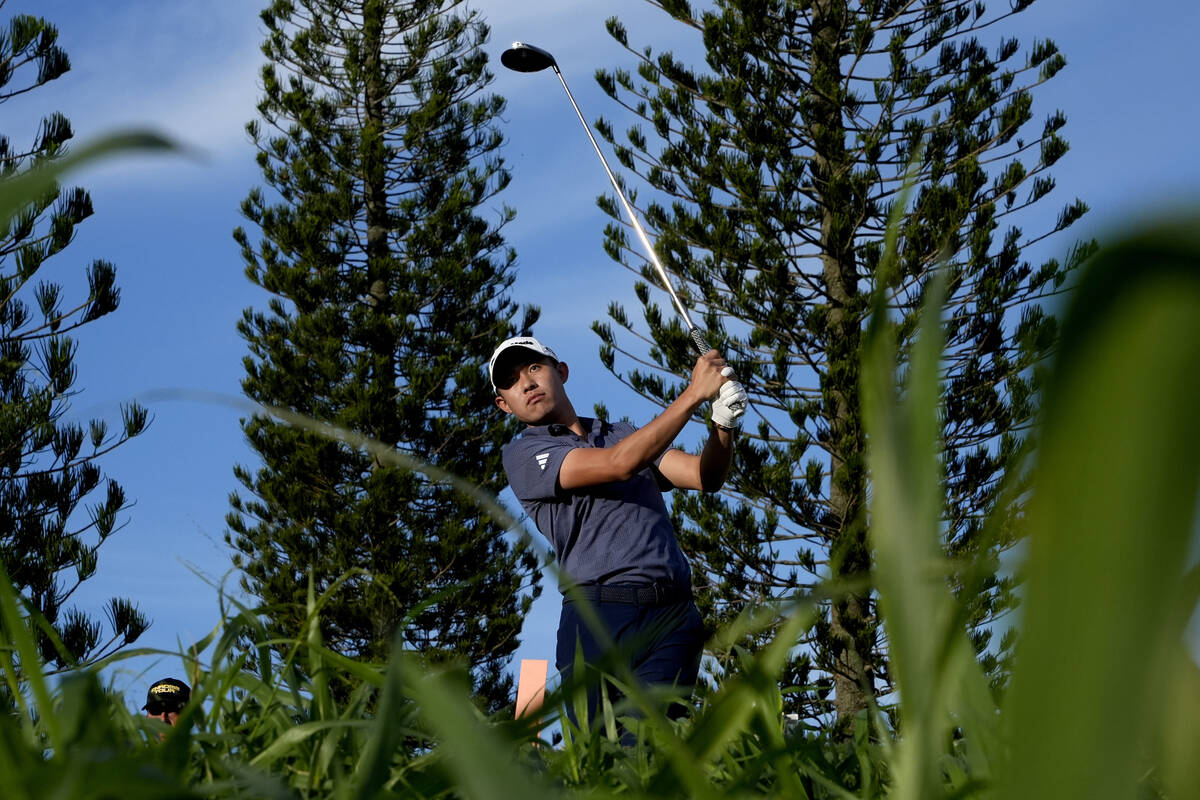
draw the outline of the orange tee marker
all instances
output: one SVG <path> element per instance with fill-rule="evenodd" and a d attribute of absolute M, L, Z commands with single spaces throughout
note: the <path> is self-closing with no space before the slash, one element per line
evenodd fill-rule
<path fill-rule="evenodd" d="M 543 659 L 522 659 L 518 683 L 515 717 L 520 718 L 536 714 L 543 706 L 548 670 L 548 661 Z"/>

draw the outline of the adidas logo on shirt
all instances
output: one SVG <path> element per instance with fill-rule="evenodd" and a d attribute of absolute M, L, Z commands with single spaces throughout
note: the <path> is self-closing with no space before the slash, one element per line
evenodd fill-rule
<path fill-rule="evenodd" d="M 539 454 L 535 455 L 535 459 L 538 464 L 540 469 L 544 471 L 547 465 L 550 455 L 547 451 Z"/>

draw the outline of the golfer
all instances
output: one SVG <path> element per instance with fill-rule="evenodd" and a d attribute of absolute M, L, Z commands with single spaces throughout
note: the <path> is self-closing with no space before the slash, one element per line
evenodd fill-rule
<path fill-rule="evenodd" d="M 511 488 L 540 531 L 552 543 L 564 576 L 564 599 L 558 632 L 556 666 L 566 682 L 574 671 L 577 648 L 591 673 L 607 658 L 620 657 L 643 685 L 677 688 L 688 695 L 696 682 L 705 632 L 692 596 L 689 565 L 677 542 L 662 493 L 671 488 L 716 491 L 723 485 L 731 462 L 733 440 L 746 406 L 745 389 L 725 376 L 730 372 L 719 352 L 711 351 L 696 360 L 689 385 L 664 411 L 643 427 L 578 416 L 563 387 L 569 376 L 568 365 L 537 339 L 527 336 L 507 339 L 496 348 L 488 365 L 498 407 L 529 426 L 503 449 L 503 462 Z M 699 407 L 712 400 L 712 430 L 700 456 L 673 449 L 672 442 Z M 585 624 L 568 589 L 573 584 L 594 607 L 617 651 L 608 653 L 603 640 Z M 588 720 L 595 722 L 600 690 L 598 680 L 588 691 Z M 686 706 L 674 702 L 667 711 L 674 718 L 686 712 Z M 613 673 L 611 660 L 604 671 Z"/>

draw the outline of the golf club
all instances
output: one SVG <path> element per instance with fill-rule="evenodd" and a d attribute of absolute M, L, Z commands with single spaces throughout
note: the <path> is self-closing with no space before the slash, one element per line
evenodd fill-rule
<path fill-rule="evenodd" d="M 639 221 L 631 204 L 627 199 L 579 108 L 554 58 L 548 51 L 529 44 L 518 41 L 500 55 L 503 66 L 518 72 L 530 73 L 552 68 L 559 79 L 612 184 L 621 203 L 664 287 L 670 296 L 678 313 L 688 328 L 692 342 L 699 353 L 703 354 L 712 349 L 705 340 L 702 332 L 693 322 L 686 308 L 674 290 L 672 283 Z M 724 373 L 727 377 L 733 373 L 732 367 L 726 367 Z"/>

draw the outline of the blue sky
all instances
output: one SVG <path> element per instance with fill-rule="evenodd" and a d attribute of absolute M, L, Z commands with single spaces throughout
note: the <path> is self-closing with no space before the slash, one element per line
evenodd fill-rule
<path fill-rule="evenodd" d="M 172 650 L 203 637 L 218 620 L 216 594 L 204 581 L 220 581 L 230 567 L 223 537 L 234 463 L 254 463 L 238 429 L 239 410 L 204 398 L 213 393 L 237 398 L 246 348 L 234 329 L 244 307 L 265 305 L 266 297 L 247 281 L 230 231 L 241 222 L 238 204 L 260 179 L 243 125 L 255 117 L 261 29 L 254 0 L 8 0 L 0 17 L 19 12 L 39 14 L 56 24 L 74 69 L 53 84 L 4 105 L 0 128 L 18 142 L 31 135 L 37 117 L 58 109 L 70 118 L 81 142 L 117 127 L 149 126 L 199 150 L 203 158 L 129 157 L 72 176 L 92 193 L 97 214 L 82 225 L 75 243 L 46 266 L 46 276 L 79 291 L 84 266 L 97 257 L 115 262 L 123 298 L 120 311 L 80 331 L 75 414 L 117 420 L 122 401 L 142 397 L 155 417 L 149 431 L 104 459 L 102 465 L 136 503 L 124 528 L 101 548 L 99 573 L 75 595 L 80 606 L 95 606 L 113 594 L 132 598 L 155 622 L 138 644 Z M 1041 205 L 1047 226 L 1063 205 L 1077 195 L 1093 208 L 1080 224 L 1045 247 L 1061 255 L 1076 237 L 1109 238 L 1141 219 L 1198 205 L 1200 162 L 1191 145 L 1200 124 L 1194 81 L 1200 66 L 1193 34 L 1200 25 L 1200 7 L 1187 0 L 1171 0 L 1149 7 L 1111 0 L 1083 4 L 1040 1 L 1006 30 L 1028 45 L 1034 37 L 1054 39 L 1068 59 L 1068 68 L 1035 93 L 1035 122 L 1062 108 L 1071 151 L 1054 169 L 1059 188 Z M 651 408 L 618 384 L 598 363 L 590 321 L 603 318 L 609 300 L 632 297 L 630 278 L 600 248 L 605 217 L 594 204 L 608 182 L 553 74 L 511 74 L 496 63 L 493 90 L 509 99 L 503 125 L 513 183 L 501 200 L 518 211 L 506 237 L 519 255 L 516 299 L 543 307 L 536 333 L 572 365 L 572 393 L 581 411 L 601 399 L 616 413 L 644 419 Z M 605 116 L 622 128 L 620 110 L 594 85 L 593 71 L 630 63 L 603 28 L 604 18 L 616 14 L 626 23 L 632 44 L 686 46 L 684 31 L 645 1 L 480 0 L 474 3 L 492 27 L 492 58 L 518 38 L 553 51 L 587 119 Z M 518 658 L 552 658 L 558 596 L 551 584 L 527 621 Z M 180 672 L 178 658 L 132 661 L 113 678 L 135 700 L 156 677 Z M 160 390 L 174 390 L 183 399 L 165 400 Z"/>

